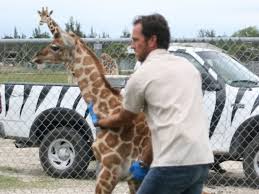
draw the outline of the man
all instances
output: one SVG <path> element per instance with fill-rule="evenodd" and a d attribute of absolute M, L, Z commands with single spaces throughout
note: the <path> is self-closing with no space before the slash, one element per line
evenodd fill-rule
<path fill-rule="evenodd" d="M 213 163 L 213 155 L 209 145 L 208 126 L 202 103 L 201 77 L 199 73 L 191 63 L 184 59 L 173 55 L 167 52 L 170 40 L 170 33 L 168 25 L 164 17 L 158 14 L 137 17 L 133 22 L 132 47 L 135 51 L 136 57 L 142 64 L 136 72 L 132 74 L 125 88 L 125 95 L 123 101 L 123 108 L 119 114 L 106 118 L 101 118 L 97 123 L 100 127 L 109 128 L 116 128 L 126 124 L 130 126 L 139 112 L 143 110 L 146 116 L 148 124 L 151 130 L 153 153 L 153 160 L 150 169 L 140 187 L 137 194 L 201 194 L 203 185 L 208 173 L 208 164 Z"/>

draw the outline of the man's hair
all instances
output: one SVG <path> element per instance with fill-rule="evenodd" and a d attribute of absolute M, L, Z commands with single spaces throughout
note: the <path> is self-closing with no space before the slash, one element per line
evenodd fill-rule
<path fill-rule="evenodd" d="M 156 35 L 157 37 L 157 42 L 158 48 L 161 48 L 168 49 L 170 41 L 170 30 L 168 24 L 166 20 L 162 15 L 158 14 L 154 14 L 150 15 L 146 15 L 138 16 L 134 19 L 133 24 L 133 25 L 140 24 L 138 23 L 142 24 L 142 33 L 144 36 L 147 41 L 151 36 Z"/>

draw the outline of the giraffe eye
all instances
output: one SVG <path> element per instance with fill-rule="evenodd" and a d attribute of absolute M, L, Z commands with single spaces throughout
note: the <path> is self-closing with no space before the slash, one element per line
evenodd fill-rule
<path fill-rule="evenodd" d="M 59 46 L 53 44 L 53 45 L 50 46 L 50 47 L 53 51 L 57 52 L 60 48 Z"/>

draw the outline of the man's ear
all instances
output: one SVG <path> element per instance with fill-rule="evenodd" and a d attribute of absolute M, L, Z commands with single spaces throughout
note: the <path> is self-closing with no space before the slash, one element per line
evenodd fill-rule
<path fill-rule="evenodd" d="M 157 36 L 155 35 L 153 35 L 149 38 L 148 43 L 150 47 L 150 48 L 154 49 L 157 48 Z"/>

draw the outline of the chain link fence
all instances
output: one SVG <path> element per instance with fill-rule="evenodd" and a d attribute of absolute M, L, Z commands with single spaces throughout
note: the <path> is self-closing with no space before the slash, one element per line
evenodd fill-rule
<path fill-rule="evenodd" d="M 94 193 L 96 164 L 91 147 L 96 135 L 96 129 L 93 125 L 87 111 L 87 105 L 82 98 L 76 82 L 71 79 L 71 74 L 61 65 L 35 65 L 30 61 L 37 52 L 51 41 L 47 39 L 30 40 L 0 40 L 0 137 L 0 193 Z M 173 39 L 169 50 L 172 54 L 186 58 L 200 71 L 203 81 L 202 86 L 204 98 L 204 106 L 207 113 L 210 127 L 210 143 L 215 155 L 215 163 L 211 169 L 206 189 L 212 193 L 245 193 L 257 193 L 259 185 L 259 79 L 259 38 L 205 38 L 203 39 Z M 106 77 L 113 87 L 119 89 L 123 88 L 136 63 L 134 53 L 130 48 L 130 39 L 86 39 L 87 44 L 96 54 L 105 67 Z M 114 193 L 127 193 L 126 185 L 123 181 L 115 190 Z"/>

